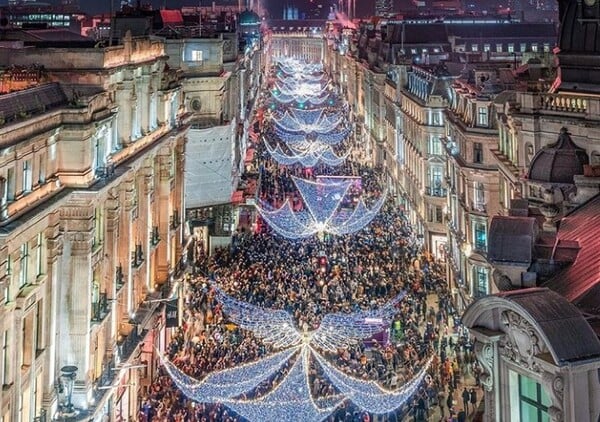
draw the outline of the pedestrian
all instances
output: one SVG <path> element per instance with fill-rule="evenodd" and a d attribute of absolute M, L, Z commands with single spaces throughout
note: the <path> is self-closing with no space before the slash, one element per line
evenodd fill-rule
<path fill-rule="evenodd" d="M 444 417 L 445 412 L 444 409 L 444 394 L 442 390 L 440 388 L 440 391 L 438 393 L 438 403 L 437 403 L 439 407 L 442 420 Z"/>
<path fill-rule="evenodd" d="M 464 408 L 465 412 L 468 412 L 468 406 L 470 399 L 471 396 L 469 391 L 468 391 L 466 387 L 463 390 L 462 394 L 463 404 L 463 410 Z"/>
<path fill-rule="evenodd" d="M 470 394 L 470 402 L 472 406 L 473 410 L 473 412 L 474 414 L 476 409 L 477 403 L 477 394 L 475 389 L 473 388 L 472 387 Z"/>
<path fill-rule="evenodd" d="M 453 400 L 452 395 L 453 394 L 449 393 L 446 402 L 448 409 L 451 416 L 453 409 Z"/>

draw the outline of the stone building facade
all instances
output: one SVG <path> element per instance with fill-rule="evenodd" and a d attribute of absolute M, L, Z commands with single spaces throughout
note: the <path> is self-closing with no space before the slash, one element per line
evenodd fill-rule
<path fill-rule="evenodd" d="M 73 387 L 72 402 L 82 420 L 134 420 L 139 403 L 158 365 L 154 345 L 163 351 L 168 337 L 160 299 L 173 294 L 173 276 L 182 256 L 183 176 L 186 126 L 179 76 L 167 68 L 163 41 L 127 36 L 120 45 L 106 48 L 29 48 L 4 51 L 6 61 L 14 65 L 42 64 L 51 83 L 0 97 L 0 109 L 19 111 L 14 116 L 6 116 L 0 128 L 0 166 L 1 186 L 0 251 L 2 306 L 0 310 L 2 353 L 0 403 L 3 420 L 25 420 L 71 413 L 65 404 L 69 387 Z"/>
<path fill-rule="evenodd" d="M 491 151 L 495 149 L 498 143 L 496 116 L 493 109 L 493 99 L 504 90 L 497 82 L 497 76 L 495 71 L 488 69 L 484 71 L 476 68 L 467 74 L 455 80 L 449 90 L 449 105 L 445 112 L 446 135 L 442 138 L 447 159 L 446 183 L 448 191 L 448 200 L 445 218 L 448 226 L 448 240 L 445 250 L 448 263 L 448 280 L 455 292 L 455 301 L 461 308 L 473 298 L 481 297 L 496 291 L 491 280 L 491 266 L 487 260 L 488 244 L 488 234 L 491 216 L 498 214 L 498 169 Z"/>

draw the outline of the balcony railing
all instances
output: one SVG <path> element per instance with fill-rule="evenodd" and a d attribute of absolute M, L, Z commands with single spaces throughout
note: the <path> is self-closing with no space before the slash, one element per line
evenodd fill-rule
<path fill-rule="evenodd" d="M 107 295 L 106 293 L 99 293 L 99 297 L 97 302 L 92 302 L 92 321 L 97 322 L 101 321 L 105 318 L 109 311 Z"/>
<path fill-rule="evenodd" d="M 156 246 L 160 241 L 159 231 L 159 227 L 157 226 L 153 226 L 150 235 L 150 241 L 152 246 Z"/>
<path fill-rule="evenodd" d="M 179 213 L 177 209 L 176 208 L 173 212 L 172 216 L 170 218 L 170 227 L 172 230 L 177 229 L 180 225 L 180 218 Z"/>
<path fill-rule="evenodd" d="M 124 337 L 116 343 L 120 354 L 120 361 L 126 361 L 137 347 L 144 335 L 139 335 L 138 332 L 137 326 L 135 326 L 128 335 Z"/>
<path fill-rule="evenodd" d="M 41 409 L 40 411 L 40 415 L 35 417 L 33 420 L 33 422 L 47 422 L 47 413 L 45 409 Z"/>
<path fill-rule="evenodd" d="M 484 202 L 475 201 L 471 203 L 471 209 L 474 211 L 482 213 L 486 213 L 487 211 L 487 204 Z"/>
<path fill-rule="evenodd" d="M 133 268 L 137 268 L 141 266 L 144 261 L 144 256 L 141 244 L 137 244 L 135 248 L 135 251 L 131 252 L 131 264 Z"/>
<path fill-rule="evenodd" d="M 122 267 L 121 264 L 116 267 L 115 274 L 115 278 L 116 290 L 118 291 L 125 285 L 124 278 Z"/>
<path fill-rule="evenodd" d="M 479 252 L 483 252 L 483 253 L 487 252 L 487 246 L 486 242 L 482 241 L 475 241 L 473 245 L 474 249 L 475 250 Z"/>
<path fill-rule="evenodd" d="M 446 188 L 438 187 L 426 187 L 426 195 L 436 197 L 445 197 L 447 194 L 447 190 Z"/>

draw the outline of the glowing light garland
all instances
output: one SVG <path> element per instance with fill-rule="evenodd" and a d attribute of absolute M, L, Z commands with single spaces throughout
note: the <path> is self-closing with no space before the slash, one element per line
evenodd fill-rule
<path fill-rule="evenodd" d="M 326 115 L 323 109 L 308 110 L 294 109 L 289 109 L 279 118 L 274 116 L 272 119 L 275 124 L 285 131 L 290 132 L 301 132 L 307 134 L 313 133 L 318 134 L 325 134 L 333 132 L 344 120 L 344 116 L 340 113 L 334 113 L 330 115 Z"/>
<path fill-rule="evenodd" d="M 293 147 L 289 147 L 291 155 L 285 153 L 279 145 L 274 148 L 270 146 L 268 142 L 264 140 L 266 148 L 272 158 L 276 160 L 279 164 L 288 166 L 290 165 L 299 164 L 305 167 L 313 167 L 320 162 L 330 166 L 338 166 L 345 162 L 350 153 L 349 149 L 344 155 L 339 156 L 333 151 L 329 145 L 317 143 L 310 143 L 298 144 L 299 148 Z"/>
<path fill-rule="evenodd" d="M 274 93 L 278 92 L 283 95 L 297 97 L 322 97 L 323 95 L 327 95 L 327 91 L 329 87 L 329 84 L 324 84 L 317 82 L 308 82 L 291 79 L 281 83 L 274 83 L 275 88 Z"/>
<path fill-rule="evenodd" d="M 300 211 L 294 211 L 289 199 L 277 210 L 262 202 L 256 205 L 257 209 L 261 216 L 274 231 L 285 238 L 296 239 L 307 237 L 319 233 L 327 233 L 339 235 L 356 232 L 369 224 L 379 211 L 385 200 L 385 192 L 375 203 L 372 209 L 368 209 L 361 198 L 353 210 L 339 209 L 344 198 L 354 179 L 341 179 L 317 182 L 292 177 L 306 208 Z"/>
<path fill-rule="evenodd" d="M 310 74 L 323 73 L 323 63 L 310 63 L 305 61 L 290 57 L 284 57 L 282 56 L 276 60 L 277 65 L 281 71 L 289 75 L 299 74 L 298 73 Z"/>
<path fill-rule="evenodd" d="M 318 329 L 312 332 L 300 333 L 293 327 L 291 315 L 284 316 L 284 311 L 261 308 L 235 299 L 227 295 L 213 283 L 217 300 L 222 303 L 224 312 L 233 323 L 251 331 L 265 342 L 286 348 L 280 352 L 252 363 L 221 371 L 213 372 L 202 381 L 197 381 L 184 374 L 165 359 L 161 359 L 171 377 L 183 393 L 192 399 L 201 402 L 219 402 L 251 421 L 285 421 L 289 420 L 322 421 L 346 400 L 367 411 L 379 414 L 388 413 L 404 405 L 418 389 L 430 364 L 430 359 L 414 378 L 397 390 L 385 390 L 373 381 L 360 380 L 344 373 L 328 362 L 318 349 L 325 349 L 333 352 L 383 331 L 384 326 L 389 325 L 395 312 L 395 306 L 405 297 L 403 292 L 380 309 L 349 314 L 329 314 L 324 317 Z M 339 393 L 333 396 L 323 398 L 313 397 L 309 377 L 311 360 L 320 367 L 325 378 Z M 260 386 L 267 386 L 278 374 L 282 376 L 281 381 L 266 394 L 252 398 L 255 390 Z M 288 373 L 281 373 L 283 367 L 292 363 Z"/>
<path fill-rule="evenodd" d="M 343 128 L 331 133 L 314 135 L 312 136 L 315 142 L 322 144 L 332 145 L 336 145 L 347 139 L 351 132 L 351 128 Z M 274 131 L 279 139 L 289 145 L 294 145 L 299 143 L 303 143 L 307 141 L 307 134 L 303 133 L 291 133 L 279 127 L 275 126 Z"/>
<path fill-rule="evenodd" d="M 298 104 L 304 104 L 309 103 L 313 105 L 323 105 L 326 101 L 330 98 L 327 96 L 318 97 L 309 95 L 310 96 L 297 96 L 281 94 L 281 93 L 277 94 L 273 93 L 273 97 L 279 102 L 283 104 L 289 104 L 295 102 Z"/>

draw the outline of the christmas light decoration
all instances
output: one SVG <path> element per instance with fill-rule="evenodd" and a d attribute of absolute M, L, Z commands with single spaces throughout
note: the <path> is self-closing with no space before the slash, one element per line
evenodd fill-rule
<path fill-rule="evenodd" d="M 273 96 L 279 103 L 286 104 L 290 104 L 294 102 L 299 105 L 302 104 L 310 104 L 316 106 L 325 104 L 328 100 L 330 96 L 315 97 L 317 96 L 300 96 L 286 95 L 279 92 L 277 93 L 273 92 Z"/>
<path fill-rule="evenodd" d="M 170 376 L 175 380 L 178 386 L 186 395 L 191 396 L 198 402 L 208 402 L 219 401 L 229 398 L 234 398 L 253 390 L 266 379 L 277 374 L 292 357 L 298 352 L 299 348 L 290 347 L 282 351 L 262 359 L 258 361 L 211 373 L 200 382 L 182 372 L 172 363 L 163 357 L 162 363 Z"/>
<path fill-rule="evenodd" d="M 192 399 L 201 402 L 219 402 L 250 421 L 282 421 L 286 420 L 322 421 L 345 401 L 350 401 L 355 405 L 372 413 L 383 414 L 391 412 L 402 406 L 417 391 L 428 369 L 430 360 L 426 362 L 413 378 L 398 390 L 386 390 L 376 383 L 355 378 L 338 369 L 321 354 L 320 349 L 334 352 L 378 333 L 390 324 L 396 311 L 395 307 L 405 297 L 404 292 L 379 309 L 357 312 L 349 314 L 336 313 L 325 315 L 317 331 L 300 333 L 294 328 L 292 317 L 284 311 L 261 308 L 229 297 L 212 281 L 217 300 L 221 302 L 224 314 L 234 323 L 250 331 L 267 343 L 284 350 L 252 363 L 221 371 L 213 372 L 202 381 L 197 381 L 179 371 L 173 364 L 162 358 L 165 368 L 182 392 Z M 325 379 L 338 393 L 328 397 L 313 397 L 310 381 L 311 361 L 320 368 Z M 271 386 L 277 377 L 281 380 L 266 394 L 262 395 L 254 393 L 259 386 Z M 286 366 L 290 368 L 287 373 L 282 369 Z"/>
<path fill-rule="evenodd" d="M 331 145 L 337 145 L 347 139 L 351 132 L 351 129 L 347 127 L 327 134 L 315 134 L 295 133 L 291 133 L 275 125 L 274 130 L 276 135 L 280 140 L 289 145 L 292 145 L 305 142 L 308 140 L 313 139 L 316 143 Z"/>
<path fill-rule="evenodd" d="M 371 209 L 367 208 L 363 200 L 359 199 L 354 210 L 340 209 L 340 205 L 344 199 L 351 185 L 355 182 L 356 178 L 340 178 L 323 180 L 318 182 L 292 177 L 305 206 L 302 211 L 294 211 L 289 199 L 278 209 L 274 209 L 264 202 L 260 202 L 256 207 L 261 216 L 274 231 L 284 237 L 291 239 L 298 239 L 320 233 L 327 233 L 340 235 L 356 232 L 369 224 L 378 212 L 385 201 L 385 193 L 377 200 Z"/>
<path fill-rule="evenodd" d="M 264 140 L 266 148 L 270 155 L 274 159 L 280 164 L 289 166 L 290 165 L 299 164 L 305 167 L 313 167 L 320 162 L 330 166 L 338 166 L 344 162 L 350 154 L 350 150 L 347 151 L 345 155 L 339 156 L 333 151 L 329 145 L 323 144 L 316 142 L 306 142 L 297 144 L 293 147 L 289 146 L 290 154 L 286 154 L 278 144 L 275 148 L 270 146 L 268 142 Z"/>
<path fill-rule="evenodd" d="M 284 95 L 296 97 L 319 97 L 326 95 L 329 87 L 329 83 L 311 82 L 291 80 L 290 81 L 274 84 L 275 90 L 273 91 Z"/>
<path fill-rule="evenodd" d="M 280 117 L 272 116 L 273 122 L 283 130 L 289 132 L 301 132 L 307 134 L 325 134 L 333 132 L 345 119 L 343 115 L 337 112 L 329 114 L 324 114 L 325 108 L 309 110 L 293 109 L 286 110 Z"/>

